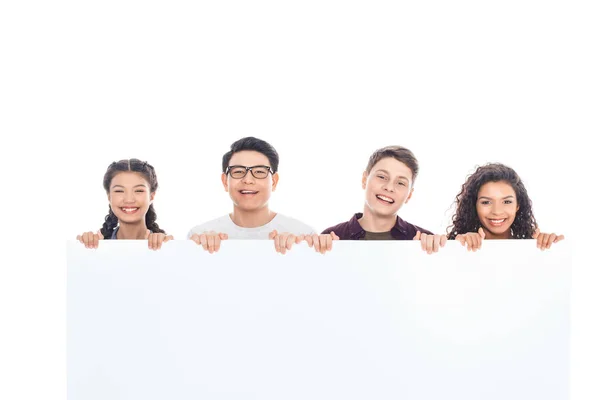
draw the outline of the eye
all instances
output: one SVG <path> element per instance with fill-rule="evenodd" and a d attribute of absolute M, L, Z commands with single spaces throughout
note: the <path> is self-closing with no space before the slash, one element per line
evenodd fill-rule
<path fill-rule="evenodd" d="M 146 191 L 142 189 L 138 189 L 138 190 L 135 191 L 139 193 L 143 193 Z"/>
<path fill-rule="evenodd" d="M 120 189 L 116 190 L 113 191 L 116 193 L 123 193 L 124 191 Z"/>
<path fill-rule="evenodd" d="M 388 178 L 382 175 L 377 175 L 377 178 L 384 180 L 388 180 L 386 179 Z"/>
<path fill-rule="evenodd" d="M 407 185 L 403 182 L 405 181 L 400 181 L 399 180 L 398 185 L 405 186 Z"/>
<path fill-rule="evenodd" d="M 488 205 L 492 203 L 488 200 L 482 200 L 480 204 L 484 205 Z"/>
<path fill-rule="evenodd" d="M 511 204 L 514 202 L 511 200 L 506 200 L 505 199 L 504 204 Z"/>

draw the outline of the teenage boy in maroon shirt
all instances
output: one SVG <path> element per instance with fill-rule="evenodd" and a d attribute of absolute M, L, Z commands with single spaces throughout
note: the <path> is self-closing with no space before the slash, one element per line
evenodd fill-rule
<path fill-rule="evenodd" d="M 434 235 L 429 231 L 401 219 L 397 214 L 401 207 L 409 201 L 414 190 L 414 184 L 419 168 L 417 159 L 411 151 L 401 146 L 388 146 L 376 151 L 371 155 L 362 179 L 362 186 L 365 191 L 364 213 L 356 213 L 350 220 L 326 229 L 319 235 L 306 236 L 305 240 L 318 251 L 322 253 L 332 249 L 332 240 L 420 240 L 423 250 L 430 254 L 439 250 L 446 242 L 446 235 Z"/>

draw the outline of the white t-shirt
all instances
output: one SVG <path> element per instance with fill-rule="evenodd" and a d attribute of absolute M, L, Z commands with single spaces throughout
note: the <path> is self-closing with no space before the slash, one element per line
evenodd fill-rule
<path fill-rule="evenodd" d="M 229 215 L 224 216 L 194 227 L 188 234 L 188 239 L 194 234 L 200 234 L 211 231 L 228 234 L 228 239 L 268 239 L 271 232 L 276 229 L 278 233 L 291 233 L 296 235 L 309 234 L 314 234 L 315 230 L 311 227 L 295 219 L 282 215 L 278 213 L 270 222 L 262 226 L 251 228 L 246 228 L 236 225 L 231 219 Z"/>

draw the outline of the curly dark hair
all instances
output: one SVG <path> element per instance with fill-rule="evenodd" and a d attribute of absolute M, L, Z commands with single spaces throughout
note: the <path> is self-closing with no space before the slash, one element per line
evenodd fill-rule
<path fill-rule="evenodd" d="M 150 192 L 155 192 L 158 187 L 158 183 L 154 167 L 146 162 L 133 158 L 111 163 L 108 167 L 103 180 L 103 186 L 108 195 L 110 188 L 110 184 L 114 176 L 121 172 L 131 171 L 141 173 L 150 185 Z M 105 218 L 105 221 L 101 229 L 101 233 L 104 238 L 110 238 L 118 224 L 118 219 L 109 205 L 109 211 Z M 151 231 L 155 233 L 165 233 L 156 222 L 157 216 L 152 203 L 146 214 L 145 219 L 146 227 Z"/>
<path fill-rule="evenodd" d="M 505 182 L 510 184 L 516 193 L 518 208 L 514 221 L 511 227 L 511 237 L 517 239 L 531 239 L 537 227 L 537 223 L 533 214 L 531 201 L 524 185 L 517 173 L 511 167 L 498 163 L 491 163 L 478 167 L 474 173 L 468 176 L 455 200 L 456 211 L 452 218 L 452 225 L 447 227 L 447 239 L 455 239 L 457 235 L 477 231 L 481 226 L 476 209 L 477 196 L 481 187 L 488 182 Z"/>

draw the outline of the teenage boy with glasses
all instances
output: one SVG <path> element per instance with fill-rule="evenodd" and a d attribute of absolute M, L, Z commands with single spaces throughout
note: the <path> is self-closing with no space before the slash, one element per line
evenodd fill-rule
<path fill-rule="evenodd" d="M 291 249 L 293 244 L 301 243 L 305 235 L 314 234 L 314 229 L 299 221 L 275 212 L 270 209 L 268 203 L 272 192 L 276 189 L 279 179 L 278 171 L 279 157 L 277 152 L 268 142 L 252 137 L 245 137 L 233 143 L 230 150 L 223 157 L 221 178 L 224 188 L 228 192 L 233 203 L 233 212 L 224 216 L 194 227 L 188 234 L 188 238 L 200 245 L 211 253 L 219 250 L 221 241 L 228 239 L 268 239 L 273 240 L 277 252 L 284 254 Z"/>

